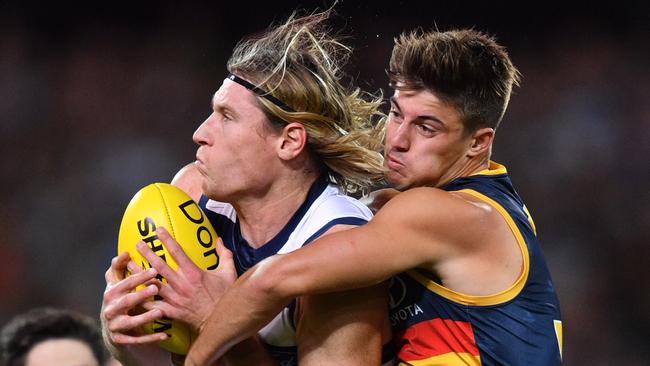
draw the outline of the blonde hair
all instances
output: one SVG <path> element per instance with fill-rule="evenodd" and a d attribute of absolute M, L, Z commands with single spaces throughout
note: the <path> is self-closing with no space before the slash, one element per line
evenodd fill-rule
<path fill-rule="evenodd" d="M 334 37 L 324 23 L 330 16 L 331 10 L 300 17 L 293 13 L 284 24 L 270 28 L 261 35 L 241 41 L 236 47 L 228 63 L 229 72 L 247 80 L 273 97 L 277 98 L 289 108 L 277 104 L 258 94 L 258 102 L 272 124 L 281 126 L 291 122 L 299 122 L 305 126 L 307 133 L 307 148 L 322 165 L 332 180 L 348 193 L 363 191 L 383 179 L 383 157 L 380 151 L 383 138 L 382 115 L 378 110 L 383 98 L 362 92 L 359 88 L 342 86 L 344 75 L 342 68 L 349 58 L 352 50 Z"/>

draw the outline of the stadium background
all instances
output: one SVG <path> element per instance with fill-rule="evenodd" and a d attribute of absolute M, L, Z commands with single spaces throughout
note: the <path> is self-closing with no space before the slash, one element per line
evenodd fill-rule
<path fill-rule="evenodd" d="M 0 193 L 0 324 L 27 308 L 45 305 L 63 306 L 97 316 L 104 285 L 103 274 L 115 252 L 117 233 L 122 212 L 132 195 L 141 187 L 153 181 L 168 181 L 181 166 L 193 160 L 192 132 L 210 112 L 209 100 L 225 75 L 225 62 L 237 39 L 285 18 L 298 4 L 308 9 L 326 6 L 332 1 L 272 2 L 157 2 L 153 1 L 85 3 L 0 1 Z M 507 165 L 515 183 L 535 218 L 543 247 L 558 290 L 563 312 L 565 363 L 569 365 L 645 365 L 650 358 L 646 337 L 650 323 L 650 242 L 650 54 L 649 3 L 641 1 L 594 4 L 411 1 L 373 2 L 340 1 L 336 26 L 343 28 L 355 48 L 352 71 L 366 90 L 386 89 L 385 71 L 394 35 L 405 29 L 471 27 L 497 35 L 524 76 L 521 88 L 517 89 L 498 135 L 493 159 Z"/>

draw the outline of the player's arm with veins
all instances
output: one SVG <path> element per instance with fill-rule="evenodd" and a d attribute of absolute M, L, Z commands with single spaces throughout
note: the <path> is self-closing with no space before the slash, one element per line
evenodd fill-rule
<path fill-rule="evenodd" d="M 450 255 L 450 247 L 444 243 L 454 242 L 449 236 L 454 235 L 453 229 L 457 224 L 455 212 L 457 206 L 452 195 L 435 188 L 416 188 L 395 196 L 384 206 L 368 224 L 322 237 L 305 247 L 291 253 L 268 258 L 249 270 L 237 280 L 222 297 L 204 324 L 186 359 L 186 366 L 204 365 L 217 358 L 238 341 L 252 335 L 278 313 L 291 299 L 303 295 L 325 293 L 372 286 L 408 269 L 419 267 L 431 268 L 431 263 Z M 247 309 L 243 313 L 234 309 Z"/>

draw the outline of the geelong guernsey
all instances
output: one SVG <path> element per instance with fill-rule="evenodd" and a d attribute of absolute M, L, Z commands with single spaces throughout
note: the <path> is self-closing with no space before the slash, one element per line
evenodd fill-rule
<path fill-rule="evenodd" d="M 314 240 L 335 225 L 364 225 L 373 215 L 366 206 L 354 199 L 345 195 L 334 184 L 329 184 L 325 178 L 319 178 L 311 187 L 304 202 L 278 234 L 267 243 L 256 249 L 251 247 L 241 235 L 239 223 L 233 206 L 227 203 L 213 201 L 202 195 L 199 203 L 227 248 L 232 251 L 238 275 L 242 274 L 248 269 L 269 256 L 294 251 Z M 295 340 L 295 328 L 293 321 L 295 301 L 280 313 L 259 332 L 259 336 L 267 346 L 271 354 L 281 366 L 297 365 L 297 352 Z"/>
<path fill-rule="evenodd" d="M 562 331 L 559 304 L 552 281 L 536 237 L 535 226 L 522 201 L 514 189 L 504 166 L 491 162 L 489 168 L 474 175 L 453 180 L 441 189 L 467 193 L 485 202 L 495 208 L 507 223 L 517 240 L 523 259 L 523 271 L 514 284 L 503 292 L 487 296 L 472 296 L 455 292 L 440 285 L 431 273 L 420 270 L 410 270 L 391 279 L 391 322 L 401 365 L 557 365 L 561 363 Z"/>

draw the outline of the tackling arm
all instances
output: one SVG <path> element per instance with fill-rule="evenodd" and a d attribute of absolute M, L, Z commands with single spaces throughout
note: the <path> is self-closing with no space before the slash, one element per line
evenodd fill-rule
<path fill-rule="evenodd" d="M 417 189 L 401 194 L 390 201 L 367 225 L 325 236 L 294 252 L 269 258 L 245 273 L 223 296 L 206 322 L 202 325 L 200 334 L 190 350 L 185 365 L 204 365 L 219 358 L 232 345 L 252 335 L 272 318 L 292 299 L 301 295 L 340 291 L 375 285 L 402 271 L 425 265 L 446 253 L 438 244 L 435 232 L 438 225 L 429 225 L 438 209 L 431 210 L 431 200 L 436 201 L 436 197 L 447 198 L 448 194 L 430 187 L 424 191 Z M 237 311 L 246 307 L 247 312 Z"/>

